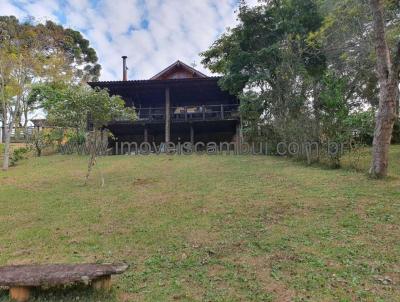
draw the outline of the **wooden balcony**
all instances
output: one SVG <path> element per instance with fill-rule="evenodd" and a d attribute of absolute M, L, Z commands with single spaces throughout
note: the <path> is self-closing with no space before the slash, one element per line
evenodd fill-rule
<path fill-rule="evenodd" d="M 171 107 L 170 117 L 172 122 L 180 122 L 203 121 L 230 120 L 239 120 L 239 105 L 235 104 L 221 104 L 219 105 L 201 105 L 185 106 Z M 164 107 L 158 107 L 152 108 L 136 108 L 138 119 L 136 122 L 146 122 L 153 123 L 164 122 L 166 113 Z M 123 121 L 122 119 L 117 121 Z"/>

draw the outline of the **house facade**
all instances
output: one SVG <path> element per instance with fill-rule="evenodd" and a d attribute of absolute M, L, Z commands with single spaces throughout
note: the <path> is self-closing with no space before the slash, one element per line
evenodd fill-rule
<path fill-rule="evenodd" d="M 94 87 L 107 88 L 111 95 L 118 95 L 123 98 L 127 106 L 134 107 L 137 113 L 138 119 L 134 122 L 126 120 L 119 120 L 109 123 L 108 128 L 114 136 L 113 144 L 124 142 L 135 142 L 139 144 L 146 142 L 153 143 L 157 145 L 167 142 L 179 143 L 180 142 L 202 143 L 214 142 L 218 143 L 225 142 L 236 142 L 240 135 L 239 101 L 236 97 L 221 89 L 218 84 L 219 77 L 209 77 L 179 60 L 148 80 L 127 80 L 126 67 L 125 63 L 126 57 L 123 57 L 123 81 L 114 81 L 92 82 L 88 84 Z"/>

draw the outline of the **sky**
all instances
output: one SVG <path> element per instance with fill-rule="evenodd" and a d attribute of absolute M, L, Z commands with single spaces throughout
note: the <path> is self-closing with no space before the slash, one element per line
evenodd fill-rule
<path fill-rule="evenodd" d="M 236 11 L 238 7 L 239 0 L 90 0 L 0 0 L 0 15 L 13 15 L 22 20 L 32 15 L 38 23 L 51 20 L 79 31 L 90 41 L 90 45 L 96 50 L 102 69 L 100 80 L 122 80 L 122 55 L 128 56 L 127 62 L 129 79 L 148 79 L 177 60 L 181 60 L 189 65 L 196 64 L 195 68 L 209 75 L 211 73 L 202 67 L 199 53 L 209 48 L 216 39 L 229 27 L 233 27 L 236 23 Z M 247 0 L 249 4 L 254 5 L 258 0 Z"/>

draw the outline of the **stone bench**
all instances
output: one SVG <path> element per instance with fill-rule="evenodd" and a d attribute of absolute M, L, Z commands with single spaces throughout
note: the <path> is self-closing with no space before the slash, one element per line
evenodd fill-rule
<path fill-rule="evenodd" d="M 128 265 L 124 264 L 50 264 L 46 265 L 20 265 L 0 267 L 0 286 L 4 286 L 9 287 L 10 298 L 16 301 L 21 302 L 29 301 L 30 293 L 31 288 L 38 288 L 44 286 L 48 287 L 80 283 L 91 284 L 92 287 L 96 289 L 109 290 L 111 287 L 111 275 L 116 274 L 120 274 L 124 272 L 128 269 Z"/>

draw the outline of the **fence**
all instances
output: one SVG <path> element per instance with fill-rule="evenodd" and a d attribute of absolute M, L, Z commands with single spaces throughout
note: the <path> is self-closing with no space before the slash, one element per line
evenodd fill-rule
<path fill-rule="evenodd" d="M 11 130 L 10 142 L 13 143 L 24 143 L 30 140 L 35 129 L 40 129 L 36 127 L 16 127 Z M 4 127 L 0 127 L 0 143 L 4 143 L 5 137 Z"/>

